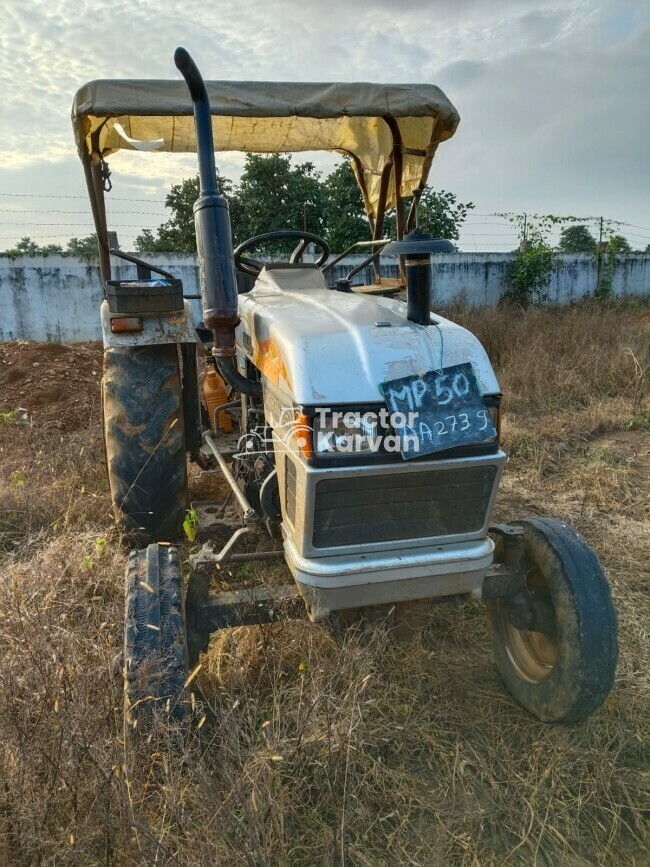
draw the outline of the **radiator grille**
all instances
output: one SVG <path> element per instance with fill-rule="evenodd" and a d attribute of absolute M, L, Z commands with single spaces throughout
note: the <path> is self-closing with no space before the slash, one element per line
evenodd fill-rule
<path fill-rule="evenodd" d="M 321 480 L 316 487 L 313 545 L 318 548 L 470 533 L 481 529 L 485 521 L 496 472 L 496 466 L 485 466 L 393 474 L 346 477 Z"/>

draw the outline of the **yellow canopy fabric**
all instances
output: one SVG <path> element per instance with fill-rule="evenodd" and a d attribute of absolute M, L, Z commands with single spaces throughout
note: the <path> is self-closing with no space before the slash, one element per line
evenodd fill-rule
<path fill-rule="evenodd" d="M 206 81 L 213 119 L 215 150 L 266 153 L 329 150 L 352 155 L 356 176 L 363 172 L 362 190 L 370 216 L 376 215 L 382 169 L 393 156 L 394 140 L 391 119 L 395 121 L 401 138 L 402 170 L 401 195 L 406 196 L 426 180 L 438 144 L 453 135 L 460 120 L 457 110 L 437 86 L 420 84 L 319 83 Z M 184 81 L 144 80 L 96 80 L 81 87 L 75 97 L 71 114 L 79 153 L 106 156 L 120 149 L 168 152 L 196 152 L 192 104 Z M 395 205 L 393 184 L 388 192 L 387 208 Z"/>

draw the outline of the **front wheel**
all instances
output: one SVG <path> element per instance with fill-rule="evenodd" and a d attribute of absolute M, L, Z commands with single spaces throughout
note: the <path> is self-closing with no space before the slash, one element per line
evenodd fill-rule
<path fill-rule="evenodd" d="M 617 622 L 608 582 L 596 555 L 582 537 L 564 522 L 545 518 L 530 518 L 518 522 L 524 529 L 526 587 L 533 605 L 547 612 L 539 631 L 515 627 L 507 598 L 488 599 L 487 608 L 497 666 L 508 689 L 526 710 L 545 722 L 574 722 L 586 718 L 602 705 L 613 685 L 617 659 Z"/>
<path fill-rule="evenodd" d="M 180 722 L 186 718 L 188 710 L 187 694 L 188 658 L 182 574 L 178 554 L 175 548 L 166 545 L 152 544 L 145 549 L 131 552 L 126 573 L 126 593 L 123 668 L 124 678 L 124 730 L 126 739 L 137 732 L 150 732 L 157 714 L 166 720 Z"/>

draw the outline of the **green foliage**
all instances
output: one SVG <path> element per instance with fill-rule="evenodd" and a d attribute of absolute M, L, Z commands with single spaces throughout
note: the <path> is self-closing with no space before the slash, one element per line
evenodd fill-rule
<path fill-rule="evenodd" d="M 22 408 L 18 408 L 8 411 L 0 412 L 0 425 L 14 425 L 29 424 L 29 417 L 27 411 Z"/>
<path fill-rule="evenodd" d="M 142 252 L 169 252 L 192 253 L 196 252 L 196 242 L 194 226 L 193 205 L 199 195 L 199 180 L 198 176 L 184 180 L 180 183 L 172 186 L 165 200 L 166 206 L 171 209 L 172 215 L 168 221 L 160 225 L 155 234 L 151 229 L 146 229 L 136 238 L 135 243 L 136 250 Z"/>
<path fill-rule="evenodd" d="M 291 155 L 275 154 L 269 155 L 247 154 L 245 165 L 240 184 L 236 191 L 239 207 L 236 220 L 233 214 L 233 229 L 237 242 L 264 232 L 301 229 L 320 235 L 324 233 L 323 208 L 323 187 L 320 180 L 320 175 L 310 161 L 292 167 Z"/>
<path fill-rule="evenodd" d="M 235 245 L 255 235 L 273 231 L 303 229 L 325 237 L 334 253 L 342 252 L 356 242 L 370 239 L 370 231 L 361 194 L 349 160 L 344 160 L 324 181 L 311 162 L 293 165 L 291 156 L 282 154 L 248 154 L 240 183 L 237 187 L 227 178 L 220 178 L 221 191 L 228 201 Z M 193 205 L 199 194 L 198 176 L 173 186 L 165 201 L 172 214 L 170 219 L 155 231 L 146 229 L 137 236 L 135 244 L 137 250 L 143 252 L 196 252 L 196 244 L 194 230 Z M 474 205 L 459 203 L 454 194 L 445 191 L 437 192 L 425 187 L 421 197 L 419 226 L 437 237 L 458 239 L 460 226 Z M 386 215 L 384 236 L 394 236 L 396 229 L 394 212 Z M 266 252 L 278 252 L 282 247 L 267 245 Z M 405 208 L 410 208 L 410 200 L 405 200 Z"/>
<path fill-rule="evenodd" d="M 25 486 L 26 481 L 24 473 L 20 470 L 16 470 L 11 473 L 11 483 L 14 488 L 21 488 Z"/>
<path fill-rule="evenodd" d="M 559 246 L 560 252 L 567 253 L 596 253 L 597 249 L 597 244 L 596 240 L 592 235 L 586 225 L 582 224 L 574 224 L 563 228 L 560 235 Z"/>
<path fill-rule="evenodd" d="M 99 258 L 97 234 L 93 233 L 80 239 L 75 237 L 70 239 L 65 252 L 83 261 L 90 263 L 96 263 Z"/>
<path fill-rule="evenodd" d="M 324 196 L 319 176 L 311 162 L 292 166 L 290 156 L 248 154 L 239 187 L 235 187 L 228 178 L 221 177 L 219 181 L 220 188 L 229 205 L 234 245 L 254 235 L 276 230 L 303 228 L 322 235 L 323 227 L 322 208 Z M 170 219 L 155 231 L 145 230 L 135 239 L 136 250 L 143 252 L 196 252 L 193 206 L 199 195 L 199 177 L 193 177 L 173 186 L 166 198 L 166 205 L 172 212 Z"/>
<path fill-rule="evenodd" d="M 421 194 L 418 213 L 418 229 L 430 233 L 435 238 L 441 238 L 449 240 L 458 240 L 461 227 L 467 217 L 468 211 L 474 209 L 475 205 L 471 202 L 465 203 L 458 202 L 456 194 L 446 191 L 435 191 L 426 184 Z M 386 218 L 384 228 L 384 236 L 396 237 L 396 221 L 395 212 L 391 211 Z M 404 206 L 406 215 L 411 207 L 412 198 L 405 198 Z"/>
<path fill-rule="evenodd" d="M 200 520 L 198 512 L 194 508 L 190 508 L 186 513 L 183 523 L 183 529 L 190 543 L 191 542 L 195 542 L 196 534 Z"/>
<path fill-rule="evenodd" d="M 98 558 L 103 558 L 107 552 L 108 548 L 108 540 L 104 537 L 96 537 L 94 544 L 95 552 Z"/>
<path fill-rule="evenodd" d="M 631 246 L 625 237 L 619 234 L 610 236 L 608 250 L 611 249 L 614 255 L 620 253 L 631 252 Z"/>
<path fill-rule="evenodd" d="M 5 254 L 14 256 L 19 255 L 46 255 L 58 253 L 63 253 L 63 248 L 58 244 L 39 245 L 29 237 L 25 235 L 16 245 L 16 246 L 5 251 Z"/>
<path fill-rule="evenodd" d="M 631 248 L 626 238 L 620 235 L 612 235 L 609 239 L 605 253 L 601 262 L 599 282 L 595 291 L 594 296 L 602 300 L 607 300 L 614 297 L 613 284 L 613 278 L 616 265 L 616 256 L 622 252 L 629 252 Z"/>
<path fill-rule="evenodd" d="M 17 244 L 15 249 L 18 253 L 30 255 L 31 254 L 35 254 L 39 252 L 39 247 L 37 243 L 28 237 L 23 237 Z"/>
<path fill-rule="evenodd" d="M 543 303 L 548 297 L 547 289 L 550 283 L 555 261 L 555 251 L 540 236 L 534 240 L 525 244 L 523 249 L 508 264 L 506 272 L 506 281 L 509 287 L 502 297 L 506 300 L 526 307 L 531 303 Z"/>
<path fill-rule="evenodd" d="M 349 159 L 344 159 L 323 182 L 323 215 L 326 237 L 332 251 L 339 254 L 357 242 L 370 240 L 370 229 L 361 193 Z"/>
<path fill-rule="evenodd" d="M 13 256 L 20 255 L 43 255 L 60 254 L 69 255 L 90 262 L 98 262 L 98 244 L 97 237 L 94 233 L 81 238 L 74 237 L 69 240 L 65 249 L 59 244 L 52 244 L 40 245 L 28 236 L 21 238 L 14 248 L 7 249 L 4 254 Z"/>

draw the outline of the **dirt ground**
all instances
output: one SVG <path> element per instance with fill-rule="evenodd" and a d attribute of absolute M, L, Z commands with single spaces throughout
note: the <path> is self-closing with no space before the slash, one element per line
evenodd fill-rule
<path fill-rule="evenodd" d="M 144 746 L 136 758 L 126 752 L 121 733 L 121 685 L 112 677 L 112 660 L 122 641 L 125 549 L 113 523 L 106 489 L 99 421 L 100 347 L 56 347 L 21 343 L 0 345 L 0 864 L 360 865 L 640 865 L 650 863 L 650 605 L 650 412 L 647 383 L 650 357 L 650 323 L 647 306 L 585 304 L 559 311 L 450 310 L 449 314 L 476 332 L 489 351 L 505 396 L 504 445 L 509 457 L 494 519 L 539 515 L 563 517 L 593 545 L 610 579 L 619 622 L 620 657 L 615 686 L 604 707 L 585 723 L 568 726 L 543 725 L 530 718 L 509 696 L 494 667 L 483 605 L 434 606 L 409 644 L 397 642 L 380 626 L 336 638 L 326 627 L 303 623 L 227 631 L 215 636 L 196 679 L 207 703 L 206 720 L 181 747 L 169 731 Z M 192 471 L 191 494 L 198 501 L 219 490 L 211 477 Z M 247 564 L 222 580 L 265 579 L 265 570 Z M 184 560 L 191 546 L 180 544 Z"/>
<path fill-rule="evenodd" d="M 102 345 L 98 343 L 70 345 L 17 341 L 8 343 L 0 343 L 0 413 L 23 409 L 36 426 L 54 428 L 63 432 L 77 431 L 96 423 L 99 417 L 99 398 L 102 369 Z"/>

